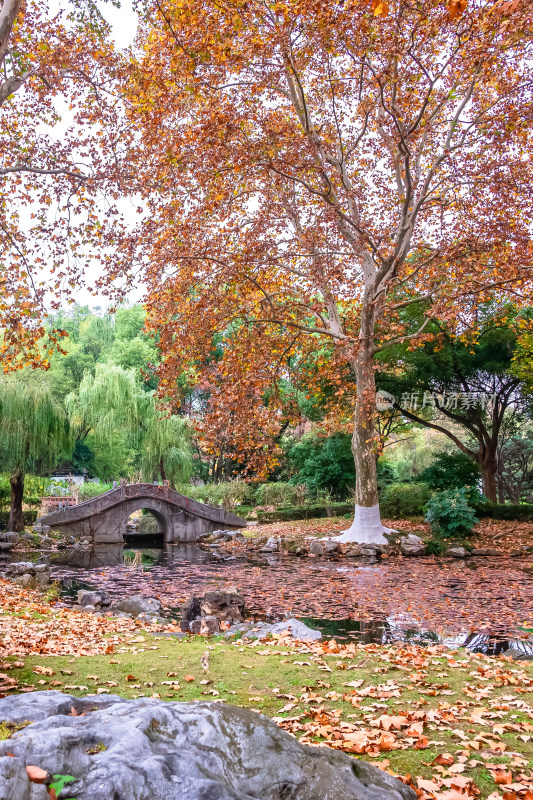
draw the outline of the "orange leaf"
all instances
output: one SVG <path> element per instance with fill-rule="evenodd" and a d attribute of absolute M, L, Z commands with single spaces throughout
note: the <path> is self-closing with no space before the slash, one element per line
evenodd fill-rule
<path fill-rule="evenodd" d="M 415 741 L 414 748 L 417 749 L 425 749 L 430 746 L 429 745 L 429 741 L 427 737 L 421 737 L 416 743 Z"/>
<path fill-rule="evenodd" d="M 389 9 L 388 4 L 382 0 L 374 0 L 372 5 L 374 16 L 379 16 L 387 14 Z"/>
<path fill-rule="evenodd" d="M 450 21 L 461 15 L 465 10 L 467 6 L 467 0 L 452 0 L 448 4 L 448 18 Z"/>
<path fill-rule="evenodd" d="M 26 766 L 26 771 L 30 782 L 40 784 L 44 784 L 50 778 L 50 773 L 43 769 L 39 767 L 35 766 Z"/>
<path fill-rule="evenodd" d="M 379 750 L 384 752 L 396 749 L 396 738 L 394 734 L 390 732 L 383 732 L 380 737 L 379 744 Z"/>
<path fill-rule="evenodd" d="M 448 753 L 444 753 L 439 755 L 430 763 L 445 766 L 449 766 L 454 763 L 454 757 Z"/>
<path fill-rule="evenodd" d="M 496 784 L 501 785 L 506 785 L 512 783 L 512 774 L 510 771 L 506 771 L 502 769 L 499 769 L 492 772 L 493 778 Z"/>

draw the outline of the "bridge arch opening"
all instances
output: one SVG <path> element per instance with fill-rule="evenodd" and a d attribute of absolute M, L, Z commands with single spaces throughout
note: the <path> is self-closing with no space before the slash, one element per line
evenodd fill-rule
<path fill-rule="evenodd" d="M 152 508 L 138 508 L 130 513 L 124 520 L 123 533 L 124 541 L 133 543 L 142 539 L 157 540 L 164 541 L 167 539 L 168 527 L 167 520 L 161 512 Z"/>

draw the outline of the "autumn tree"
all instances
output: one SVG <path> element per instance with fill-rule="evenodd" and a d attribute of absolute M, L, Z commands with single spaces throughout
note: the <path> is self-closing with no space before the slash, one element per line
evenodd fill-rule
<path fill-rule="evenodd" d="M 137 155 L 138 187 L 150 211 L 145 226 L 129 247 L 143 247 L 149 325 L 158 333 L 164 359 L 159 384 L 163 394 L 176 393 L 176 377 L 185 370 L 210 386 L 210 405 L 203 428 L 226 428 L 239 459 L 272 461 L 271 441 L 279 431 L 283 399 L 278 389 L 296 350 L 305 357 L 329 344 L 330 357 L 319 363 L 345 392 L 341 378 L 348 367 L 355 376 L 353 445 L 356 473 L 355 521 L 341 540 L 383 543 L 376 478 L 375 371 L 377 354 L 396 343 L 423 341 L 433 316 L 453 326 L 458 312 L 470 315 L 489 288 L 516 293 L 519 302 L 531 292 L 531 246 L 528 216 L 531 206 L 531 5 L 525 2 L 406 0 L 364 3 L 357 0 L 286 0 L 282 3 L 259 0 L 145 0 L 139 43 L 142 49 L 127 86 L 127 113 L 140 129 Z M 415 303 L 427 303 L 419 330 L 407 331 L 400 311 Z M 209 360 L 214 334 L 219 337 L 221 358 Z"/>
<path fill-rule="evenodd" d="M 4 377 L 0 380 L 0 470 L 10 473 L 11 503 L 8 530 L 20 532 L 24 526 L 22 505 L 23 501 L 25 475 L 30 469 L 44 471 L 52 469 L 60 461 L 71 454 L 73 442 L 67 416 L 64 410 L 52 395 L 48 386 L 40 380 L 38 374 L 30 375 L 27 370 L 24 374 Z"/>
<path fill-rule="evenodd" d="M 3 0 L 0 10 L 0 186 L 0 355 L 4 372 L 26 364 L 47 365 L 47 345 L 55 346 L 61 338 L 61 332 L 44 330 L 43 315 L 59 290 L 67 297 L 80 280 L 81 268 L 93 256 L 107 262 L 114 257 L 107 236 L 119 232 L 115 200 L 126 129 L 117 112 L 120 104 L 113 87 L 119 72 L 119 61 L 109 40 L 109 29 L 94 0 L 68 0 L 57 13 L 52 13 L 44 0 Z M 121 180 L 127 184 L 125 172 Z"/>

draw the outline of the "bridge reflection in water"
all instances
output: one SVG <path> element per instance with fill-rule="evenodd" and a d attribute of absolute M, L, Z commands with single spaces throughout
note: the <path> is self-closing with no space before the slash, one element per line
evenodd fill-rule
<path fill-rule="evenodd" d="M 130 550 L 127 545 L 119 544 L 96 545 L 87 549 L 79 548 L 74 548 L 56 553 L 51 556 L 51 563 L 53 567 L 70 567 L 85 570 L 95 570 L 99 568 L 122 566 L 128 566 L 130 553 L 137 552 L 141 554 L 143 564 L 148 567 L 159 565 L 168 566 L 174 562 L 185 562 L 197 564 L 207 564 L 217 561 L 216 557 L 210 552 L 203 550 L 193 543 L 168 544 L 163 542 L 159 544 L 155 536 L 146 537 L 142 547 L 136 546 Z"/>

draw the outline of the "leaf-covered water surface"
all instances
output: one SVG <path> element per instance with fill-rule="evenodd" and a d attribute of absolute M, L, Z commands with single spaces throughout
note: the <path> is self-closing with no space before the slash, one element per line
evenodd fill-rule
<path fill-rule="evenodd" d="M 326 561 L 275 555 L 217 563 L 195 563 L 189 559 L 174 559 L 171 552 L 159 558 L 159 562 L 143 571 L 135 571 L 124 565 L 82 570 L 56 569 L 55 576 L 104 589 L 114 597 L 137 593 L 158 597 L 166 608 L 179 607 L 187 597 L 216 587 L 237 586 L 245 596 L 247 610 L 253 614 L 277 617 L 287 615 L 327 620 L 386 621 L 399 628 L 435 631 L 443 636 L 478 631 L 514 638 L 525 635 L 524 628 L 533 627 L 533 576 L 528 558 L 474 558 L 463 561 L 431 557 L 418 559 L 391 559 L 371 564 L 344 560 Z"/>

